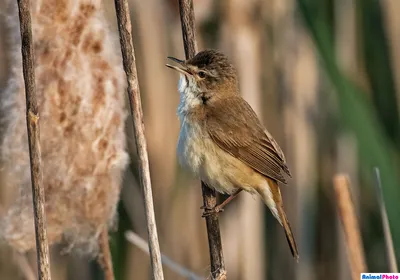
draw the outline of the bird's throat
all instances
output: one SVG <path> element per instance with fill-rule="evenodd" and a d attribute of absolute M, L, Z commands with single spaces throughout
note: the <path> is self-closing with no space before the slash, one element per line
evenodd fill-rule
<path fill-rule="evenodd" d="M 187 78 L 184 74 L 180 74 L 180 78 L 178 84 L 178 91 L 182 94 L 184 94 L 188 86 L 188 82 Z"/>

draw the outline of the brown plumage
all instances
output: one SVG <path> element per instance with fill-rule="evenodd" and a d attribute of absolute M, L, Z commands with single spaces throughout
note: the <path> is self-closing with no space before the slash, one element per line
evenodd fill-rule
<path fill-rule="evenodd" d="M 259 121 L 255 113 L 247 102 L 238 95 L 235 95 L 219 101 L 210 105 L 215 107 L 208 111 L 206 125 L 209 134 L 212 139 L 219 147 L 245 163 L 262 174 L 285 184 L 286 180 L 281 172 L 283 170 L 286 174 L 290 176 L 290 172 L 286 164 L 286 161 L 283 153 L 273 138 L 270 137 Z"/>
<path fill-rule="evenodd" d="M 278 182 L 286 184 L 285 175 L 291 176 L 284 154 L 277 143 L 263 126 L 250 106 L 239 94 L 238 80 L 235 69 L 229 62 L 226 56 L 219 52 L 212 50 L 207 50 L 198 53 L 194 58 L 184 61 L 172 58 L 179 66 L 166 65 L 182 73 L 179 84 L 180 98 L 178 113 L 181 123 L 181 129 L 178 145 L 178 156 L 181 164 L 186 167 L 210 186 L 222 193 L 234 194 L 241 189 L 251 193 L 258 193 L 272 213 L 283 227 L 293 256 L 298 259 L 298 251 L 290 226 L 283 208 L 283 204 Z"/>

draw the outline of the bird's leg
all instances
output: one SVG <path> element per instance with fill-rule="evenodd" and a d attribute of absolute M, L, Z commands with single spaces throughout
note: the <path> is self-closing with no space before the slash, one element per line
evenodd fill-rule
<path fill-rule="evenodd" d="M 222 209 L 235 198 L 242 190 L 243 189 L 239 189 L 237 190 L 221 203 L 214 208 L 214 209 L 219 210 L 216 212 L 220 212 L 224 210 Z"/>
<path fill-rule="evenodd" d="M 214 207 L 215 208 L 208 209 L 207 207 L 203 206 L 200 208 L 205 210 L 203 214 L 202 217 L 204 217 L 224 211 L 224 207 L 234 199 L 242 190 L 243 189 L 237 189 L 237 190 L 221 203 Z"/>

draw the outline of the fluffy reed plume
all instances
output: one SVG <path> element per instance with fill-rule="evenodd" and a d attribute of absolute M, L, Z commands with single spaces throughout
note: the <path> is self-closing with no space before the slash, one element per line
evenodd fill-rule
<path fill-rule="evenodd" d="M 39 100 L 43 177 L 46 199 L 47 230 L 50 244 L 65 240 L 70 248 L 76 247 L 95 254 L 97 247 L 97 239 L 104 226 L 111 225 L 115 215 L 120 189 L 121 176 L 128 159 L 125 149 L 124 123 L 126 115 L 124 108 L 124 95 L 125 83 L 118 50 L 113 43 L 118 41 L 111 38 L 102 13 L 101 0 L 32 0 L 32 26 L 35 45 L 36 79 L 37 92 Z M 35 239 L 32 206 L 29 160 L 25 113 L 25 96 L 22 75 L 19 31 L 16 1 L 9 1 L 8 5 L 12 55 L 12 69 L 6 90 L 0 96 L 2 135 L 1 150 L 2 170 L 6 178 L 2 187 L 16 189 L 15 198 L 1 219 L 0 230 L 1 237 L 10 245 L 19 251 L 26 251 L 35 247 Z"/>

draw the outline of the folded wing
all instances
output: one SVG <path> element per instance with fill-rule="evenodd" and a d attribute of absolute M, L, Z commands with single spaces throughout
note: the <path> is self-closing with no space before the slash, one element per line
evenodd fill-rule
<path fill-rule="evenodd" d="M 239 96 L 234 96 L 220 101 L 224 103 L 214 102 L 212 110 L 208 111 L 206 119 L 206 126 L 211 139 L 222 149 L 265 176 L 286 184 L 284 173 L 291 176 L 289 169 L 288 169 L 284 155 L 280 147 L 268 132 L 261 124 L 257 116 L 248 103 Z"/>

